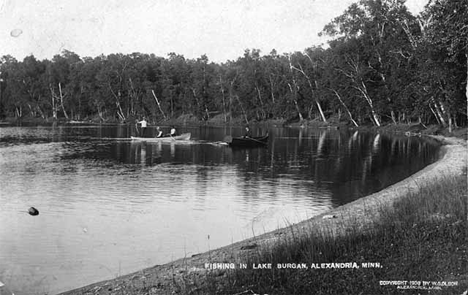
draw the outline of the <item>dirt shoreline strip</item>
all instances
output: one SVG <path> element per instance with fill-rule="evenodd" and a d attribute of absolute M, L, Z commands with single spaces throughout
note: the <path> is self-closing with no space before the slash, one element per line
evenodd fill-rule
<path fill-rule="evenodd" d="M 184 285 L 187 275 L 193 279 L 200 278 L 208 271 L 205 267 L 205 263 L 237 263 L 245 261 L 248 256 L 279 241 L 309 230 L 318 230 L 323 233 L 335 236 L 346 235 L 349 230 L 349 224 L 359 224 L 363 231 L 379 218 L 379 208 L 388 207 L 401 198 L 407 196 L 409 192 L 416 192 L 422 187 L 432 182 L 436 182 L 441 176 L 448 177 L 462 174 L 468 165 L 468 156 L 467 141 L 457 138 L 447 138 L 439 136 L 430 136 L 442 143 L 441 151 L 442 155 L 439 160 L 407 178 L 378 192 L 362 198 L 286 228 L 280 229 L 207 252 L 149 268 L 113 279 L 92 284 L 84 287 L 61 293 L 63 295 L 88 294 L 133 294 L 131 289 L 144 287 L 152 294 L 174 294 L 173 291 L 180 290 L 180 286 Z"/>

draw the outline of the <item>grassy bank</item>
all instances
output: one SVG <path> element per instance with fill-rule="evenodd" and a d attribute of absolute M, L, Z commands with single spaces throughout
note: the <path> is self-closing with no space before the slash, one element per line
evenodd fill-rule
<path fill-rule="evenodd" d="M 381 219 L 363 231 L 359 223 L 348 225 L 348 235 L 331 239 L 329 234 L 313 229 L 303 229 L 307 233 L 298 233 L 296 238 L 285 240 L 252 256 L 246 263 L 249 269 L 222 271 L 222 278 L 219 277 L 220 271 L 215 271 L 207 276 L 207 280 L 198 286 L 181 286 L 181 292 L 192 294 L 389 294 L 427 294 L 431 288 L 431 294 L 462 294 L 468 287 L 467 191 L 466 174 L 455 178 L 444 178 L 397 202 L 390 208 L 380 210 Z M 289 263 L 305 263 L 309 269 L 278 269 L 277 264 Z M 323 263 L 357 263 L 344 268 L 311 268 L 312 264 L 318 267 Z M 411 280 L 417 282 L 411 289 L 399 289 L 394 285 L 383 285 L 387 281 L 408 281 L 398 283 L 402 287 L 408 288 Z M 273 269 L 253 269 L 254 264 L 271 263 Z M 375 262 L 372 268 L 364 268 L 362 263 Z M 456 286 L 441 286 L 437 284 L 455 284 Z M 423 289 L 425 282 L 439 282 L 426 284 L 427 289 Z"/>

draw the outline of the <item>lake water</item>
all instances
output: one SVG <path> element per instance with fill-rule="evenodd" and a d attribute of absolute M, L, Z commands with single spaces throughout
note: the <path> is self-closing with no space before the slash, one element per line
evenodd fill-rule
<path fill-rule="evenodd" d="M 221 143 L 226 135 L 240 136 L 243 128 L 231 127 L 178 127 L 179 132 L 192 132 L 192 141 L 176 143 L 155 143 L 133 142 L 127 138 L 136 132 L 129 126 L 3 126 L 0 131 L 0 280 L 17 294 L 53 294 L 206 251 L 306 219 L 379 190 L 412 174 L 438 158 L 438 146 L 420 139 L 344 130 L 276 128 L 254 128 L 252 133 L 259 135 L 268 131 L 270 135 L 268 148 L 233 149 Z M 41 212 L 37 217 L 26 212 L 32 205 Z M 148 135 L 156 131 L 150 127 Z"/>

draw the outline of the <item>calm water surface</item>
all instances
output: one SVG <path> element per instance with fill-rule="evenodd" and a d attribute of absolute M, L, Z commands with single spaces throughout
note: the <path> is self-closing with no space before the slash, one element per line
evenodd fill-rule
<path fill-rule="evenodd" d="M 306 219 L 379 190 L 412 174 L 437 159 L 438 146 L 420 139 L 342 130 L 268 128 L 254 130 L 258 135 L 269 131 L 270 137 L 269 148 L 249 149 L 233 149 L 221 143 L 226 135 L 241 136 L 242 128 L 226 127 L 179 127 L 179 132 L 191 132 L 193 141 L 177 143 L 155 143 L 133 142 L 127 139 L 135 132 L 128 126 L 65 126 L 0 127 L 0 280 L 17 294 L 53 294 L 205 251 Z M 40 215 L 34 217 L 26 214 L 30 205 L 39 209 Z"/>

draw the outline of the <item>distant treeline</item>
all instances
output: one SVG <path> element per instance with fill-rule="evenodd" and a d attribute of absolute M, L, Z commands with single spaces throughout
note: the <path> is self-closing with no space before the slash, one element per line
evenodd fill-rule
<path fill-rule="evenodd" d="M 188 59 L 172 52 L 166 58 L 143 53 L 102 55 L 94 58 L 80 56 L 67 50 L 49 60 L 38 60 L 33 56 L 27 56 L 21 63 L 10 56 L 0 58 L 0 117 L 83 120 L 88 119 L 128 122 L 144 116 L 153 121 L 172 119 L 184 115 L 200 120 L 216 119 L 227 122 L 239 117 L 244 121 L 275 119 L 319 120 L 324 122 L 344 120 L 354 125 L 371 124 L 378 126 L 385 123 L 411 122 L 432 123 L 444 126 L 467 125 L 467 59 L 468 21 L 467 6 L 464 0 L 433 0 L 417 18 L 407 10 L 403 0 L 361 0 L 325 26 L 321 34 L 333 37 L 327 48 L 313 47 L 300 52 L 278 54 L 275 50 L 263 57 L 257 49 L 248 50 L 236 60 L 218 64 L 212 62 L 204 55 L 196 59 Z"/>

